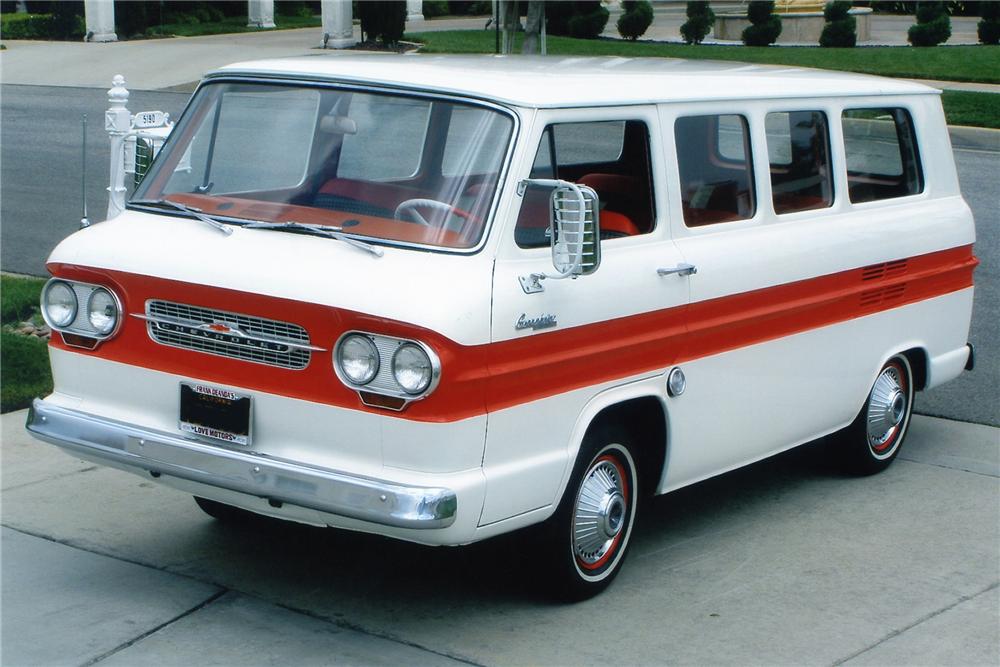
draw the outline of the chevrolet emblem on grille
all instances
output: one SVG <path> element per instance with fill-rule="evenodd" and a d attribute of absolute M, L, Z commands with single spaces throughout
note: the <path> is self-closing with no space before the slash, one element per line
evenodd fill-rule
<path fill-rule="evenodd" d="M 289 345 L 265 340 L 255 337 L 251 337 L 239 330 L 223 323 L 200 324 L 193 326 L 170 322 L 160 321 L 153 321 L 154 326 L 162 330 L 198 338 L 202 338 L 247 347 L 268 350 L 274 352 L 287 352 L 291 349 Z"/>

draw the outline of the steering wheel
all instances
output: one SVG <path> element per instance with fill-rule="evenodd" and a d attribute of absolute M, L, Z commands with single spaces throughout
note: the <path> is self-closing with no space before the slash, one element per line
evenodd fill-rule
<path fill-rule="evenodd" d="M 394 218 L 398 220 L 403 220 L 403 214 L 407 214 L 411 219 L 420 224 L 426 226 L 431 226 L 429 222 L 419 213 L 418 208 L 426 208 L 445 212 L 451 215 L 454 215 L 467 221 L 472 217 L 471 214 L 453 205 L 436 200 L 423 198 L 413 198 L 401 202 L 396 208 L 394 214 Z"/>

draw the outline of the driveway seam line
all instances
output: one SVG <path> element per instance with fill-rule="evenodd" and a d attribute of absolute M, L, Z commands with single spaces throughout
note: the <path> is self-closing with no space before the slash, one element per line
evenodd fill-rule
<path fill-rule="evenodd" d="M 1000 475 L 972 470 L 925 461 L 899 456 L 900 460 L 934 467 L 982 476 L 993 479 L 997 479 Z"/>
<path fill-rule="evenodd" d="M 452 660 L 476 667 L 484 667 L 482 663 L 478 663 L 468 658 L 429 648 L 418 643 L 380 632 L 369 629 L 342 619 L 333 619 L 311 611 L 276 602 L 270 602 L 276 606 L 291 612 L 299 614 L 345 629 L 407 646 Z"/>
<path fill-rule="evenodd" d="M 22 489 L 42 483 L 62 479 L 83 473 L 99 470 L 100 466 L 95 465 L 86 468 L 56 475 L 51 477 L 28 482 L 10 487 L 0 489 L 0 493 L 6 493 Z"/>
<path fill-rule="evenodd" d="M 167 567 L 162 567 L 102 552 L 43 534 L 11 526 L 5 523 L 0 523 L 2 527 L 16 532 L 78 550 L 180 577 L 195 582 L 216 587 L 220 590 L 200 605 L 135 639 L 129 645 L 123 645 L 112 651 L 80 666 L 89 667 L 108 657 L 113 653 L 130 645 L 161 628 L 211 603 L 226 593 L 231 593 L 260 601 L 264 603 L 312 618 L 334 626 L 425 651 L 429 653 L 477 667 L 482 665 L 467 658 L 432 649 L 413 642 L 365 628 L 347 621 L 329 618 L 308 610 L 301 609 L 223 585 L 210 579 L 206 580 L 184 573 L 175 571 Z"/>
<path fill-rule="evenodd" d="M 871 645 L 834 662 L 834 666 L 842 665 L 870 651 L 889 640 L 901 635 L 914 628 L 960 605 L 990 592 L 1000 586 L 1000 582 L 995 582 L 984 589 L 972 594 L 962 596 L 953 603 L 927 614 L 908 625 L 904 627 L 893 631 Z"/>
<path fill-rule="evenodd" d="M 224 589 L 213 594 L 209 597 L 198 604 L 186 610 L 166 621 L 98 656 L 82 664 L 81 667 L 90 667 L 142 641 L 148 637 L 180 620 L 205 608 L 231 591 Z"/>

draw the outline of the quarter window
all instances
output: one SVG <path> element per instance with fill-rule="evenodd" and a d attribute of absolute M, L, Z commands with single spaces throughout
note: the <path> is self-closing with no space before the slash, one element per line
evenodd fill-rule
<path fill-rule="evenodd" d="M 913 124 L 909 112 L 900 108 L 879 108 L 875 109 L 850 109 L 843 112 L 842 119 L 847 167 L 849 196 L 852 202 L 857 203 L 873 201 L 916 194 L 922 191 L 923 185 Z"/>
<path fill-rule="evenodd" d="M 675 136 L 684 220 L 687 226 L 693 227 L 751 218 L 755 211 L 754 186 L 748 125 L 746 117 L 730 114 L 681 117 L 675 123 Z"/>
<path fill-rule="evenodd" d="M 818 111 L 770 112 L 766 117 L 766 131 L 774 211 L 779 214 L 830 207 L 833 202 L 833 189 L 830 160 L 828 124 L 824 113 Z"/>

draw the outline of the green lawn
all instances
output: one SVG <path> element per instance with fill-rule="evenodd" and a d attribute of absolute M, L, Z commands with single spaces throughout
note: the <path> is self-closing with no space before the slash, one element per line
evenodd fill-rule
<path fill-rule="evenodd" d="M 246 26 L 247 20 L 245 16 L 227 17 L 222 21 L 206 23 L 182 23 L 162 24 L 149 29 L 148 34 L 152 36 L 197 36 L 260 31 L 263 29 Z M 317 16 L 304 17 L 300 16 L 275 16 L 276 29 L 291 29 L 321 26 L 321 19 Z"/>
<path fill-rule="evenodd" d="M 52 391 L 52 381 L 46 342 L 37 338 L 13 333 L 12 328 L 23 321 L 39 321 L 38 308 L 40 293 L 45 281 L 41 279 L 5 276 L 0 276 L 0 313 L 2 317 L 0 335 L 0 411 L 5 412 L 28 407 L 34 397 L 46 395 Z"/>
<path fill-rule="evenodd" d="M 960 91 L 944 91 L 942 101 L 948 124 L 1000 129 L 1000 95 L 991 93 L 983 93 Z"/>
<path fill-rule="evenodd" d="M 548 36 L 548 53 L 556 55 L 640 56 L 725 60 L 769 64 L 790 65 L 859 72 L 886 76 L 988 83 L 1000 83 L 1000 46 L 946 46 L 927 48 L 897 47 L 863 47 L 839 49 L 812 47 L 761 47 L 694 45 L 622 41 L 609 39 L 589 40 Z M 493 31 L 453 31 L 407 34 L 406 40 L 423 42 L 425 53 L 494 53 L 495 39 Z"/>

